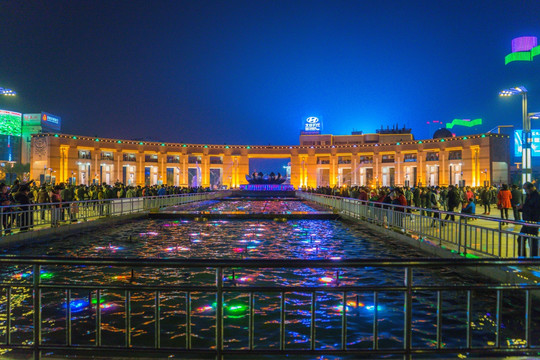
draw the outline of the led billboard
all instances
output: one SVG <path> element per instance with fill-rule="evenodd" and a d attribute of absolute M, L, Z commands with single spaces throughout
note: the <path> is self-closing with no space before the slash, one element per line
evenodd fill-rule
<path fill-rule="evenodd" d="M 45 132 L 56 132 L 61 130 L 61 119 L 59 116 L 53 115 L 42 111 L 41 116 L 41 121 L 42 131 Z"/>
<path fill-rule="evenodd" d="M 20 113 L 4 110 L 0 110 L 0 135 L 6 135 L 21 136 L 22 124 L 22 114 Z"/>
<path fill-rule="evenodd" d="M 531 156 L 536 157 L 540 157 L 540 129 L 532 129 L 531 132 Z M 514 130 L 514 157 L 522 157 L 522 145 L 523 144 L 522 137 L 522 130 Z"/>

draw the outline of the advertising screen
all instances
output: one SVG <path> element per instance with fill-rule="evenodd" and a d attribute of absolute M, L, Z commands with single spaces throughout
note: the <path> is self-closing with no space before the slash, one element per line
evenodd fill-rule
<path fill-rule="evenodd" d="M 317 117 L 311 116 L 311 117 L 304 118 L 302 131 L 307 133 L 320 134 L 320 133 L 322 129 L 322 121 Z"/>
<path fill-rule="evenodd" d="M 24 114 L 23 117 L 23 124 L 26 125 L 40 125 L 41 119 L 41 114 L 37 113 L 38 114 Z"/>
<path fill-rule="evenodd" d="M 540 129 L 532 129 L 531 132 L 531 156 L 536 157 L 540 157 Z M 514 157 L 522 157 L 522 130 L 514 130 Z"/>
<path fill-rule="evenodd" d="M 53 115 L 42 111 L 41 115 L 41 119 L 42 131 L 45 132 L 51 131 L 52 132 L 60 131 L 61 129 L 61 119 L 59 116 Z"/>
<path fill-rule="evenodd" d="M 22 120 L 22 114 L 20 113 L 4 110 L 0 110 L 0 135 L 6 135 L 21 136 Z"/>

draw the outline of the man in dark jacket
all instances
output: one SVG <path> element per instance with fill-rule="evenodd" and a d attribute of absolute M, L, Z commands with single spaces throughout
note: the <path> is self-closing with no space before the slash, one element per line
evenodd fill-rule
<path fill-rule="evenodd" d="M 445 220 L 448 220 L 449 218 L 453 221 L 455 221 L 455 215 L 453 214 L 456 210 L 456 209 L 459 205 L 460 201 L 460 197 L 458 192 L 454 186 L 455 185 L 449 185 L 447 196 L 447 203 L 448 211 L 453 213 L 452 214 L 448 214 L 445 216 Z"/>
<path fill-rule="evenodd" d="M 523 220 L 527 222 L 536 223 L 540 222 L 540 195 L 532 183 L 527 182 L 522 186 L 526 193 L 526 197 L 524 203 L 519 208 L 522 213 Z M 523 225 L 520 231 L 520 233 L 526 236 L 518 236 L 518 256 L 525 256 L 525 243 L 527 239 L 529 240 L 530 254 L 531 257 L 538 256 L 538 239 L 536 238 L 538 234 L 538 227 Z M 525 235 L 532 235 L 532 237 L 528 236 Z"/>
<path fill-rule="evenodd" d="M 19 190 L 14 194 L 13 198 L 20 206 L 21 204 L 18 216 L 20 227 L 20 231 L 26 231 L 33 225 L 32 216 L 33 216 L 31 204 L 29 196 L 30 189 L 28 185 L 23 185 L 19 187 Z"/>
<path fill-rule="evenodd" d="M 522 204 L 522 193 L 518 186 L 514 184 L 513 186 L 512 184 L 511 197 L 511 204 L 513 211 L 514 220 L 519 221 L 521 220 L 520 211 L 519 213 L 518 206 Z"/>

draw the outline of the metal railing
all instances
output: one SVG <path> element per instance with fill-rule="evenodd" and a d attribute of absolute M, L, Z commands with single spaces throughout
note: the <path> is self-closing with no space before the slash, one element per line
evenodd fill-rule
<path fill-rule="evenodd" d="M 80 221 L 86 221 L 111 216 L 119 216 L 148 211 L 165 207 L 219 198 L 226 195 L 226 192 L 210 192 L 141 197 L 98 200 L 90 200 L 55 203 L 20 205 L 0 206 L 0 228 L 2 236 L 9 234 L 15 230 L 24 231 L 41 228 L 56 227 L 63 223 L 72 223 Z"/>
<path fill-rule="evenodd" d="M 435 245 L 447 247 L 451 250 L 467 255 L 486 256 L 509 258 L 528 255 L 532 256 L 539 256 L 538 243 L 539 237 L 523 233 L 522 227 L 525 226 L 536 230 L 540 224 L 520 221 L 503 220 L 485 216 L 465 214 L 432 209 L 399 206 L 334 196 L 302 192 L 298 191 L 297 196 L 304 199 L 316 202 L 335 209 L 340 212 L 353 218 L 367 221 L 380 226 L 392 228 L 423 241 L 429 240 Z M 482 224 L 477 220 L 482 220 Z"/>
<path fill-rule="evenodd" d="M 60 352 L 72 354 L 82 351 L 92 352 L 107 351 L 107 355 L 125 355 L 126 350 L 160 354 L 206 354 L 221 359 L 229 355 L 355 355 L 360 356 L 401 355 L 408 360 L 414 355 L 447 354 L 519 355 L 536 354 L 540 349 L 538 338 L 538 313 L 532 310 L 532 297 L 538 286 L 506 283 L 484 284 L 420 284 L 427 281 L 414 281 L 412 277 L 433 269 L 450 268 L 457 270 L 475 267 L 523 267 L 540 265 L 540 259 L 507 260 L 493 259 L 472 260 L 416 259 L 340 260 L 195 260 L 135 259 L 92 259 L 0 257 L 2 269 L 25 269 L 27 276 L 6 282 L 6 275 L 0 285 L 0 297 L 4 315 L 0 321 L 1 349 L 32 351 L 35 359 L 40 359 L 43 353 Z M 264 285 L 235 282 L 243 271 L 257 270 L 266 275 L 280 269 L 337 272 L 335 282 L 324 285 L 284 285 L 280 284 Z M 153 283 L 143 273 L 150 270 L 185 269 L 211 272 L 202 285 L 191 281 L 186 284 L 159 279 Z M 352 284 L 341 285 L 338 280 L 343 277 L 354 278 L 354 270 L 369 271 L 376 268 L 402 273 L 400 283 L 368 286 L 359 278 Z M 418 342 L 427 334 L 420 334 L 413 324 L 427 321 L 413 308 L 427 298 L 434 299 L 430 313 L 433 342 Z M 332 311 L 330 307 L 320 307 L 319 303 L 327 302 L 330 296 L 335 296 L 339 319 L 334 325 L 336 332 L 329 344 L 319 340 L 319 332 L 328 331 L 329 321 L 320 321 Z M 298 346 L 292 341 L 299 331 L 294 318 L 295 298 L 299 296 L 306 298 L 303 327 L 307 339 L 304 346 Z M 107 273 L 93 279 L 78 282 L 68 274 L 82 268 L 91 273 L 95 269 L 114 274 L 119 269 L 132 276 L 127 280 L 117 281 Z M 134 341 L 136 334 L 141 335 L 135 324 L 133 309 L 137 301 L 144 303 L 148 314 L 143 319 L 150 335 L 146 342 Z M 200 298 L 202 293 L 214 301 L 211 314 L 205 314 L 206 328 L 199 326 L 194 306 L 201 305 L 194 298 Z M 235 318 L 246 322 L 245 329 L 226 316 L 231 311 L 225 300 L 240 293 L 248 304 L 235 313 Z M 257 300 L 262 293 L 277 304 L 276 321 L 259 321 L 263 305 Z M 355 321 L 354 309 L 359 307 L 358 294 L 369 295 L 371 320 Z M 489 294 L 495 305 L 488 319 L 475 317 L 473 310 L 482 306 L 477 294 Z M 382 341 L 389 338 L 380 327 L 390 322 L 393 327 L 402 327 L 403 331 L 397 346 L 384 345 Z M 371 321 L 370 336 L 365 336 L 361 346 L 351 346 L 361 321 Z M 174 320 L 165 317 L 165 300 L 169 301 L 172 293 L 183 295 L 176 304 L 168 305 L 175 314 Z M 384 302 L 384 294 L 390 294 L 395 308 L 392 319 L 379 308 Z M 103 331 L 118 334 L 122 340 L 110 346 L 104 343 Z M 101 301 L 112 292 L 122 295 L 116 301 L 122 306 L 108 306 Z M 485 331 L 491 335 L 478 334 L 477 323 L 491 320 L 494 328 Z M 84 315 L 80 314 L 80 302 L 75 294 L 81 291 L 88 294 Z M 184 338 L 183 345 L 162 346 L 166 334 L 170 338 Z M 451 306 L 463 306 L 462 318 L 448 317 Z M 518 318 L 502 318 L 508 307 L 519 307 Z M 24 304 L 31 309 L 24 308 L 26 323 L 21 325 L 15 315 Z M 273 347 L 268 337 L 271 328 L 280 333 Z M 463 330 L 450 332 L 447 321 L 453 324 L 462 323 Z M 16 334 L 24 328 L 32 339 L 23 340 Z M 74 325 L 73 321 L 84 321 L 90 329 Z M 57 337 L 51 338 L 47 332 L 53 325 Z M 56 302 L 58 312 L 50 313 L 51 302 Z M 82 335 L 91 336 L 90 343 L 80 340 Z M 263 338 L 256 338 L 255 330 L 264 332 Z M 120 328 L 113 327 L 111 318 L 116 318 Z M 465 303 L 456 300 L 457 295 L 465 297 Z M 52 270 L 65 272 L 51 277 Z M 192 344 L 203 337 L 206 343 Z M 107 312 L 107 324 L 103 320 L 103 312 Z M 167 332 L 162 331 L 169 320 Z M 232 329 L 234 341 L 230 339 Z"/>

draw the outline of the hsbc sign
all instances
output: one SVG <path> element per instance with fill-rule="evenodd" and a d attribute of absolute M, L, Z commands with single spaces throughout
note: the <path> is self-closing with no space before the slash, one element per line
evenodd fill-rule
<path fill-rule="evenodd" d="M 41 122 L 42 128 L 44 132 L 53 131 L 60 131 L 61 129 L 61 119 L 59 116 L 53 115 L 45 112 L 41 112 Z"/>

